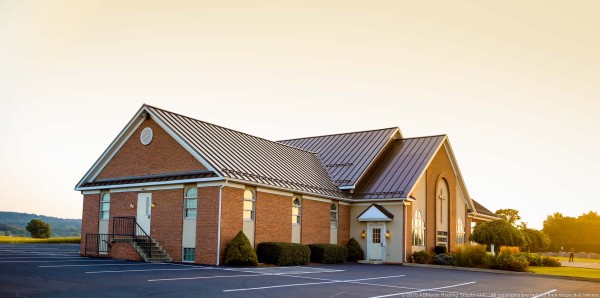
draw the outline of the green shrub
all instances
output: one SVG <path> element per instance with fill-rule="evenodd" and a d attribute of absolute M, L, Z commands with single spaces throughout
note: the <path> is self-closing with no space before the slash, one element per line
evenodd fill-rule
<path fill-rule="evenodd" d="M 536 254 L 520 253 L 519 253 L 516 255 L 525 257 L 528 261 L 528 265 L 531 266 L 542 266 L 542 258 Z"/>
<path fill-rule="evenodd" d="M 507 270 L 509 271 L 526 272 L 528 269 L 528 260 L 524 256 L 520 255 L 513 255 L 509 253 L 501 253 L 496 256 L 491 258 L 491 264 L 493 269 Z"/>
<path fill-rule="evenodd" d="M 489 257 L 486 251 L 486 245 L 477 244 L 473 245 L 466 244 L 468 245 L 460 245 L 456 246 L 454 250 L 455 260 L 455 265 L 463 267 L 489 267 Z"/>
<path fill-rule="evenodd" d="M 322 263 L 326 264 L 337 263 L 341 263 L 345 262 L 348 257 L 348 250 L 345 245 L 329 244 L 309 244 L 310 252 L 310 261 L 316 263 Z"/>
<path fill-rule="evenodd" d="M 434 252 L 437 256 L 437 254 L 446 254 L 447 252 L 447 247 L 443 245 L 438 245 L 434 247 Z"/>
<path fill-rule="evenodd" d="M 428 264 L 432 262 L 433 256 L 433 254 L 426 250 L 422 250 L 417 252 L 412 253 L 412 259 L 414 263 L 424 264 Z"/>
<path fill-rule="evenodd" d="M 257 252 L 259 262 L 264 263 L 273 264 L 281 266 L 300 265 L 308 264 L 310 260 L 310 248 L 306 245 L 294 243 L 274 242 L 263 242 L 258 245 Z"/>
<path fill-rule="evenodd" d="M 541 263 L 543 266 L 550 267 L 559 267 L 562 265 L 559 259 L 551 257 L 544 256 L 541 261 Z"/>
<path fill-rule="evenodd" d="M 347 262 L 355 262 L 359 260 L 364 260 L 364 252 L 357 241 L 353 238 L 350 238 L 346 245 L 348 252 Z"/>
<path fill-rule="evenodd" d="M 248 239 L 241 230 L 233 239 L 228 246 L 225 257 L 225 264 L 233 266 L 256 266 L 258 262 L 257 256 L 251 244 Z"/>
<path fill-rule="evenodd" d="M 509 253 L 507 254 L 515 255 L 520 252 L 520 248 L 516 246 L 501 246 L 500 249 L 500 253 Z"/>
<path fill-rule="evenodd" d="M 454 265 L 455 260 L 455 256 L 451 254 L 443 253 L 445 254 L 439 254 L 435 255 L 434 260 L 434 264 L 441 265 Z"/>

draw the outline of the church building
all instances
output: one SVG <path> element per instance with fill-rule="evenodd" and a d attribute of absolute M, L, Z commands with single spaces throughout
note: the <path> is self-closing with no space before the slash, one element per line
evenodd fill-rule
<path fill-rule="evenodd" d="M 405 138 L 398 127 L 277 141 L 268 140 L 144 104 L 74 188 L 83 194 L 81 254 L 85 255 L 137 260 L 187 262 L 215 265 L 221 264 L 228 244 L 239 231 L 243 231 L 254 247 L 263 242 L 323 243 L 344 244 L 352 237 L 363 247 L 366 261 L 377 263 L 401 263 L 409 261 L 412 252 L 443 245 L 449 248 L 468 242 L 472 223 L 496 219 L 495 215 L 470 197 L 447 135 Z"/>

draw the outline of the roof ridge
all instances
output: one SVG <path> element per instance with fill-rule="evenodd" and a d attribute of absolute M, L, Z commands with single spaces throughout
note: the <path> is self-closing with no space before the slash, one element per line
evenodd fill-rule
<path fill-rule="evenodd" d="M 447 136 L 447 134 L 440 134 L 438 135 L 422 136 L 418 137 L 402 138 L 398 140 L 418 139 L 423 138 L 442 137 Z"/>
<path fill-rule="evenodd" d="M 352 134 L 370 132 L 383 130 L 394 129 L 399 129 L 399 127 L 389 127 L 387 128 L 374 129 L 368 130 L 364 130 L 352 132 L 340 133 L 329 134 L 316 136 L 306 137 L 279 140 L 275 142 L 280 142 L 296 140 L 306 139 L 324 137 L 340 135 L 348 134 Z"/>
<path fill-rule="evenodd" d="M 255 138 L 270 142 L 276 144 L 280 146 L 284 146 L 289 148 L 315 155 L 318 155 L 314 152 L 285 144 L 270 140 L 247 133 L 215 124 L 188 116 L 153 106 L 148 104 L 143 105 L 151 108 L 159 110 L 186 118 L 203 123 L 224 129 Z"/>

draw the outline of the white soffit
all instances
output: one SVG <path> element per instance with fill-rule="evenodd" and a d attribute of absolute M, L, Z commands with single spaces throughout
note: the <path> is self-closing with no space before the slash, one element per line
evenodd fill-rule
<path fill-rule="evenodd" d="M 392 221 L 392 219 L 390 218 L 376 207 L 376 206 L 372 205 L 366 210 L 358 217 L 358 220 L 362 222 L 367 221 Z"/>

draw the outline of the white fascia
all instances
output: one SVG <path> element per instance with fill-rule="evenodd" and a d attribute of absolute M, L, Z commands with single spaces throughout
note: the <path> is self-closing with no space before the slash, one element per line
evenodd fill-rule
<path fill-rule="evenodd" d="M 93 190 L 110 189 L 122 188 L 135 187 L 150 186 L 161 185 L 176 184 L 193 183 L 197 183 L 211 181 L 219 181 L 224 179 L 220 177 L 215 177 L 211 178 L 201 178 L 180 180 L 164 181 L 159 182 L 141 183 L 128 184 L 116 185 L 98 186 L 84 187 L 78 187 L 74 190 L 81 191 Z"/>

